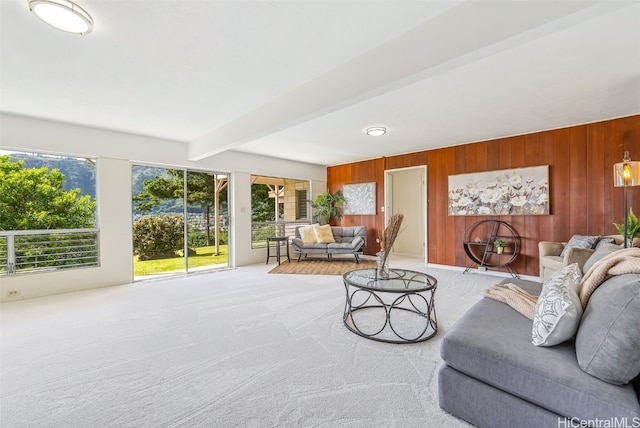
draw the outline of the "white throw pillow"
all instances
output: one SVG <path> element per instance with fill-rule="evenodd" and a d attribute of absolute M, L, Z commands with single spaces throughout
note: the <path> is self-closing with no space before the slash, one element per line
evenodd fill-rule
<path fill-rule="evenodd" d="M 298 229 L 301 239 L 304 243 L 316 243 L 317 241 L 316 237 L 315 228 L 316 224 L 308 226 L 302 227 Z"/>
<path fill-rule="evenodd" d="M 335 241 L 332 232 L 331 225 L 315 225 L 314 229 L 316 237 L 316 241 L 319 243 L 334 243 Z"/>
<path fill-rule="evenodd" d="M 553 346 L 561 343 L 573 337 L 578 329 L 583 311 L 578 293 L 578 289 L 582 275 L 581 268 L 575 263 L 561 269 L 545 282 L 535 308 L 532 331 L 532 343 L 537 346 Z"/>

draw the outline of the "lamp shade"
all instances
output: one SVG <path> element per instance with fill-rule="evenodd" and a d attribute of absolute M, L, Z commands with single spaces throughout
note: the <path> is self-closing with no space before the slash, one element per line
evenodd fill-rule
<path fill-rule="evenodd" d="M 630 160 L 628 152 L 625 152 L 624 157 L 622 162 L 614 164 L 613 168 L 614 180 L 614 187 L 628 187 L 640 185 L 640 162 Z"/>
<path fill-rule="evenodd" d="M 73 2 L 66 0 L 29 0 L 29 8 L 40 19 L 50 25 L 63 31 L 80 34 L 86 34 L 91 32 L 93 28 L 93 20 L 89 14 L 82 8 Z"/>

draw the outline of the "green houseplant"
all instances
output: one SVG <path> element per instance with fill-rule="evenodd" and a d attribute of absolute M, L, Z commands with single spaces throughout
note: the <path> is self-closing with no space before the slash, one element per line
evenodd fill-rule
<path fill-rule="evenodd" d="M 629 215 L 627 221 L 627 238 L 631 243 L 634 237 L 640 232 L 640 218 L 635 215 L 630 208 Z M 619 234 L 624 237 L 624 221 L 621 223 L 613 223 Z"/>
<path fill-rule="evenodd" d="M 507 242 L 502 240 L 495 240 L 493 244 L 493 245 L 496 249 L 497 254 L 501 254 L 504 250 L 504 249 L 507 245 Z"/>
<path fill-rule="evenodd" d="M 331 217 L 335 217 L 339 221 L 342 217 L 342 206 L 345 201 L 345 199 L 341 191 L 338 191 L 332 194 L 328 190 L 315 198 L 312 202 L 312 207 L 316 210 L 312 218 L 314 222 L 322 224 L 328 224 Z"/>

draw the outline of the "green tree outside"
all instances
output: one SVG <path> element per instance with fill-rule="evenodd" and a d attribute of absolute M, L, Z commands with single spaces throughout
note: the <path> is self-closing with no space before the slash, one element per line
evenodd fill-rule
<path fill-rule="evenodd" d="M 275 221 L 275 200 L 269 197 L 269 188 L 263 184 L 251 184 L 251 197 L 252 217 L 252 221 L 257 222 Z"/>
<path fill-rule="evenodd" d="M 138 255 L 140 261 L 158 259 L 171 258 L 176 256 L 176 251 L 183 249 L 184 243 L 184 220 L 182 215 L 167 214 L 158 216 L 144 216 L 133 224 L 133 234 L 134 254 Z"/>
<path fill-rule="evenodd" d="M 226 206 L 227 193 L 222 191 L 227 187 L 227 177 L 218 175 L 192 171 L 187 171 L 187 204 L 199 206 L 202 210 L 206 223 L 206 245 L 211 246 L 210 227 L 210 213 L 212 208 L 215 216 L 215 254 L 218 254 L 220 242 L 219 217 L 221 209 L 220 205 Z M 144 190 L 133 197 L 135 208 L 143 212 L 149 212 L 159 205 L 164 201 L 175 199 L 182 200 L 184 193 L 184 171 L 168 169 L 165 175 L 156 177 L 153 179 L 144 181 Z"/>
<path fill-rule="evenodd" d="M 24 168 L 24 161 L 11 161 L 9 155 L 1 155 L 0 160 L 0 230 L 68 229 L 83 228 L 91 228 L 95 226 L 95 212 L 96 202 L 88 195 L 81 196 L 80 189 L 64 190 L 65 177 L 59 170 L 46 167 L 34 168 Z"/>

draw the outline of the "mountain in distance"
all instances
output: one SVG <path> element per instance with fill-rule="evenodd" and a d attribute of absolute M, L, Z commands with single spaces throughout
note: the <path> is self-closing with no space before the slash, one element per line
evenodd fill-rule
<path fill-rule="evenodd" d="M 61 156 L 54 156 L 35 153 L 10 153 L 10 161 L 23 161 L 24 168 L 39 168 L 44 166 L 50 169 L 58 169 L 65 177 L 64 190 L 80 189 L 80 195 L 88 195 L 96 199 L 96 160 Z M 167 174 L 167 168 L 136 165 L 132 167 L 132 195 L 136 195 L 144 190 L 144 182 Z M 167 213 L 183 213 L 182 200 L 168 200 L 163 201 L 149 212 L 143 212 L 136 209 L 134 201 L 132 206 L 134 218 L 143 215 L 155 215 Z M 190 204 L 187 210 L 191 213 L 202 213 L 202 207 Z M 222 212 L 227 211 L 224 206 Z"/>
<path fill-rule="evenodd" d="M 24 162 L 23 168 L 40 168 L 44 166 L 50 169 L 57 169 L 65 176 L 64 189 L 68 191 L 79 188 L 81 195 L 88 195 L 95 199 L 96 195 L 96 179 L 95 162 L 92 164 L 90 160 L 77 158 L 23 153 L 14 153 L 10 154 L 10 161 L 16 161 L 20 160 Z"/>

